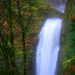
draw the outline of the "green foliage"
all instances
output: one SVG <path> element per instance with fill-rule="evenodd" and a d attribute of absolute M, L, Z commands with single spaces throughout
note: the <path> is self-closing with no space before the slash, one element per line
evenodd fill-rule
<path fill-rule="evenodd" d="M 75 56 L 75 41 L 74 43 L 75 39 L 75 33 L 74 35 L 75 31 L 75 23 L 71 21 L 69 23 L 69 27 L 68 32 L 69 32 L 67 36 L 67 41 L 66 42 L 69 48 L 69 51 L 67 52 L 69 52 L 71 57 L 74 56 Z"/>
<path fill-rule="evenodd" d="M 71 13 L 74 17 L 75 15 L 75 4 L 72 8 L 72 11 Z"/>
<path fill-rule="evenodd" d="M 63 62 L 63 66 L 65 63 L 65 66 L 67 66 L 71 64 L 73 60 L 74 62 L 75 59 L 73 58 L 69 59 L 67 61 Z"/>
<path fill-rule="evenodd" d="M 62 67 L 64 72 L 62 73 L 65 74 L 66 73 L 68 75 L 74 75 L 74 70 L 73 69 L 75 62 L 74 64 L 75 60 L 75 23 L 73 19 L 71 21 L 70 19 L 68 23 L 67 26 L 68 24 L 67 29 L 65 33 L 66 33 L 66 41 L 67 42 L 63 41 L 64 45 L 65 45 L 63 49 L 65 50 L 63 54 L 64 58 L 63 57 Z M 65 39 L 64 37 L 63 40 Z"/>

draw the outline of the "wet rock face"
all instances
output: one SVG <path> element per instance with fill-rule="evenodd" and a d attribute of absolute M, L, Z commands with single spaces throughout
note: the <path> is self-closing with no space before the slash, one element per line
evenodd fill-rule
<path fill-rule="evenodd" d="M 48 3 L 55 6 L 55 7 L 59 7 L 60 5 L 65 4 L 66 0 L 47 0 Z"/>

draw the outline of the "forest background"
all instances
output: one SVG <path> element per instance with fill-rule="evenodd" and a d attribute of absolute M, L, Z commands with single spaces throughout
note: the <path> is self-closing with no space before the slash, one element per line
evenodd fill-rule
<path fill-rule="evenodd" d="M 56 10 L 53 5 L 48 4 L 46 1 L 46 0 L 12 0 L 0 0 L 0 74 L 3 75 L 35 75 L 35 56 L 36 48 L 38 41 L 38 35 L 46 19 L 53 17 L 57 17 L 62 18 L 63 16 L 62 31 L 62 35 L 61 40 L 62 42 L 61 47 L 61 51 L 59 53 L 59 63 L 57 71 L 58 75 L 75 75 L 75 42 L 75 28 L 75 1 L 73 0 L 67 0 L 65 9 L 65 13 L 64 14 Z"/>

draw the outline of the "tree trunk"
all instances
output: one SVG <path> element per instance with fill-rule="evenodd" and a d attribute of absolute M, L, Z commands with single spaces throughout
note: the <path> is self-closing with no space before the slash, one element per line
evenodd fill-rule
<path fill-rule="evenodd" d="M 10 62 L 11 68 L 10 75 L 15 75 L 15 59 L 14 46 L 14 35 L 13 31 L 12 18 L 12 13 L 11 4 L 11 0 L 8 0 L 7 4 L 8 2 L 8 19 L 9 25 L 10 37 L 10 43 L 11 47 L 9 52 L 10 52 L 9 56 L 10 58 Z"/>
<path fill-rule="evenodd" d="M 26 74 L 26 56 L 25 43 L 25 27 L 23 23 L 21 13 L 20 9 L 19 0 L 17 0 L 18 9 L 18 13 L 20 22 L 20 25 L 22 29 L 22 39 L 23 51 L 23 58 L 24 70 L 24 75 Z"/>

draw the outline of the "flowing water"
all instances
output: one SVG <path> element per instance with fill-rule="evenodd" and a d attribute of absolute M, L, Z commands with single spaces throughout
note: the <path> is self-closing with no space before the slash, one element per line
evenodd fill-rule
<path fill-rule="evenodd" d="M 37 47 L 36 56 L 36 75 L 56 75 L 56 68 L 58 56 L 58 53 L 60 49 L 60 35 L 61 31 L 62 19 L 58 18 L 49 18 L 51 19 L 47 19 L 45 22 L 45 24 L 44 24 L 42 29 L 40 33 L 39 34 L 39 42 Z M 53 3 L 56 9 L 61 12 L 64 13 L 65 5 L 65 1 L 67 0 L 57 0 L 57 3 Z M 48 1 L 51 3 L 52 1 L 55 2 L 52 0 L 47 0 Z"/>
<path fill-rule="evenodd" d="M 52 19 L 47 19 L 39 35 L 39 43 L 37 47 L 36 58 L 36 75 L 55 75 L 57 61 L 58 55 L 58 53 L 60 49 L 60 37 L 61 27 L 62 19 L 56 18 L 50 18 Z"/>

